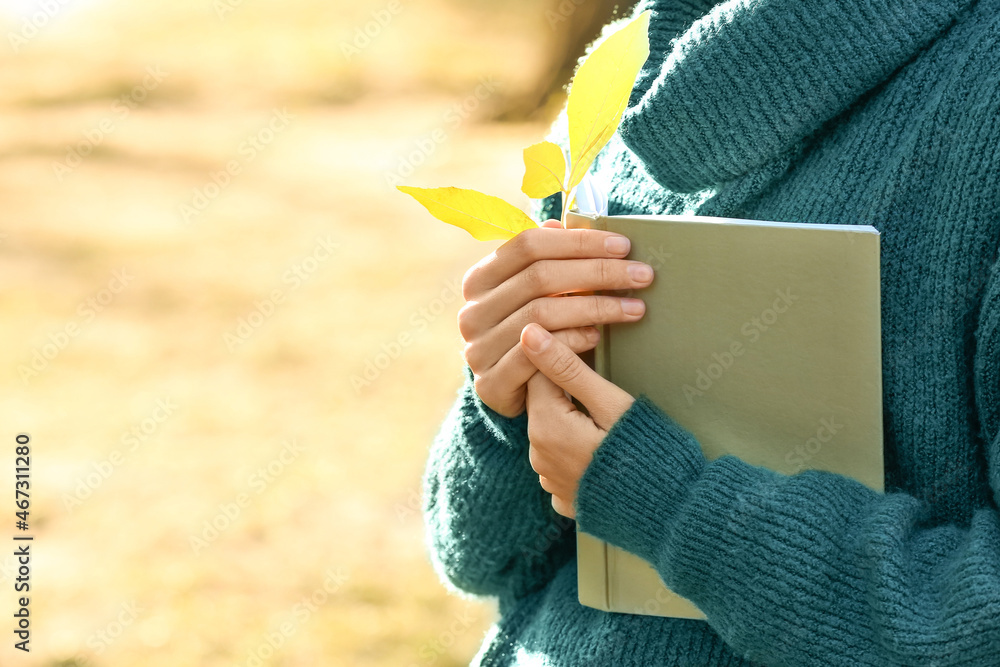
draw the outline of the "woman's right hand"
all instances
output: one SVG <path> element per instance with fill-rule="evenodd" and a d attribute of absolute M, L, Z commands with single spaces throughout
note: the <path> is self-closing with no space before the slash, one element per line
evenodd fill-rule
<path fill-rule="evenodd" d="M 583 229 L 562 229 L 558 221 L 550 220 L 542 227 L 521 232 L 471 268 L 463 278 L 463 296 L 468 303 L 458 312 L 458 327 L 465 342 L 464 357 L 474 374 L 476 392 L 485 404 L 504 417 L 515 417 L 524 411 L 527 380 L 537 371 L 519 346 L 521 330 L 529 323 L 538 323 L 578 353 L 594 348 L 600 335 L 593 325 L 637 321 L 644 315 L 645 305 L 640 299 L 593 295 L 559 296 L 567 293 L 634 289 L 649 286 L 654 270 L 647 264 L 623 259 L 630 249 L 628 238 L 611 232 Z"/>

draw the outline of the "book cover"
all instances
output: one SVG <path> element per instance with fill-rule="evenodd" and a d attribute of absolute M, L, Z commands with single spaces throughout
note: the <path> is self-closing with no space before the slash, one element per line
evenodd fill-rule
<path fill-rule="evenodd" d="M 609 230 L 629 237 L 632 244 L 629 258 L 650 263 L 656 274 L 651 286 L 633 294 L 647 302 L 646 314 L 640 322 L 605 326 L 593 358 L 596 371 L 633 395 L 644 394 L 698 439 L 708 460 L 729 454 L 788 475 L 812 468 L 849 476 L 881 492 L 883 481 L 879 233 L 874 227 L 862 225 L 812 225 L 687 216 L 600 216 L 569 213 L 566 226 Z M 577 530 L 580 603 L 607 611 L 687 618 L 705 618 L 693 604 L 666 588 L 653 567 L 638 557 Z"/>

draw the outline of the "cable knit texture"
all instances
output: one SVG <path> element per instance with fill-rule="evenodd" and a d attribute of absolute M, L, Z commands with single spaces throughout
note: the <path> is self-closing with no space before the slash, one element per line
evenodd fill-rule
<path fill-rule="evenodd" d="M 583 529 L 649 559 L 668 586 L 692 600 L 708 617 L 700 621 L 605 613 L 578 605 L 572 523 L 555 515 L 527 460 L 526 418 L 505 419 L 480 403 L 468 368 L 461 394 L 434 441 L 425 476 L 425 512 L 431 556 L 442 577 L 460 590 L 499 597 L 501 616 L 475 660 L 480 665 L 623 666 L 828 665 L 1000 666 L 1000 275 L 996 267 L 1000 233 L 1000 0 L 650 0 L 639 5 L 653 10 L 650 57 L 640 75 L 620 131 L 594 164 L 594 175 L 610 185 L 610 214 L 695 213 L 791 222 L 874 225 L 882 234 L 882 300 L 886 491 L 882 495 L 839 475 L 809 471 L 786 477 L 728 456 L 708 463 L 694 437 L 642 396 L 608 433 L 581 481 L 576 508 Z M 560 204 L 556 196 L 544 202 L 537 215 L 548 218 Z"/>

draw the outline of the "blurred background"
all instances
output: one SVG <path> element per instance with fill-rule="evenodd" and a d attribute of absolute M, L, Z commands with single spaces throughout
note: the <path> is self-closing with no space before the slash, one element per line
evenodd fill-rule
<path fill-rule="evenodd" d="M 575 62 L 606 21 L 629 10 L 603 0 L 296 0 L 143 0 L 0 0 L 0 264 L 2 471 L 8 535 L 14 535 L 14 435 L 31 435 L 31 654 L 13 650 L 12 621 L 0 625 L 2 665 L 466 665 L 496 612 L 490 603 L 450 595 L 437 580 L 425 551 L 420 506 L 420 480 L 428 447 L 461 382 L 462 346 L 455 324 L 463 272 L 494 248 L 433 219 L 393 185 L 475 187 L 523 206 L 521 149 L 543 138 L 560 108 Z M 17 565 L 13 546 L 0 548 L 0 611 L 12 619 Z"/>

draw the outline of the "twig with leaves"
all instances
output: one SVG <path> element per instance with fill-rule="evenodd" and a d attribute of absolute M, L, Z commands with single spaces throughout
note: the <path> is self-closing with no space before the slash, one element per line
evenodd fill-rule
<path fill-rule="evenodd" d="M 597 156 L 617 130 L 640 69 L 649 55 L 648 27 L 649 15 L 648 10 L 610 36 L 588 56 L 575 75 L 570 88 L 567 111 L 570 147 L 568 156 L 555 143 L 544 141 L 524 149 L 525 172 L 521 190 L 531 198 L 543 198 L 561 192 L 563 205 L 561 219 L 565 227 L 566 213 L 571 210 L 576 191 Z M 523 210 L 501 199 L 472 190 L 452 187 L 432 188 L 397 186 L 399 190 L 413 197 L 438 219 L 466 230 L 477 240 L 507 239 L 538 225 Z"/>

